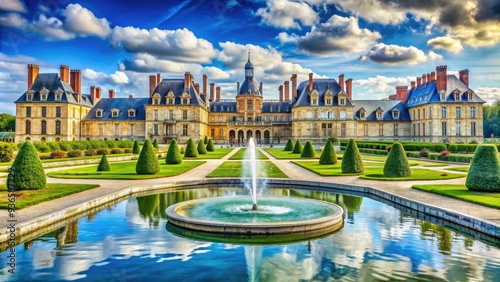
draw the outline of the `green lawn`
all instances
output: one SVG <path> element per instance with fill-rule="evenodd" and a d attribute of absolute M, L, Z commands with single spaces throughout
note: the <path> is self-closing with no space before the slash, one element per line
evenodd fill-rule
<path fill-rule="evenodd" d="M 197 158 L 188 158 L 191 159 L 221 159 L 234 149 L 235 148 L 215 148 L 215 151 L 211 152 L 207 152 L 207 154 L 199 154 Z"/>
<path fill-rule="evenodd" d="M 447 168 L 447 170 L 455 171 L 464 172 L 469 172 L 470 167 L 454 167 L 452 168 Z"/>
<path fill-rule="evenodd" d="M 409 160 L 410 167 L 411 166 L 415 166 L 434 167 L 447 166 L 447 164 L 427 161 L 417 160 Z M 368 161 L 380 162 L 385 163 L 387 156 L 376 155 L 366 154 L 361 154 L 363 160 Z"/>
<path fill-rule="evenodd" d="M 20 209 L 46 201 L 58 198 L 83 191 L 94 188 L 99 187 L 99 185 L 93 184 L 58 184 L 48 183 L 45 188 L 37 190 L 28 190 L 16 191 L 15 204 L 15 209 Z M 5 184 L 0 185 L 0 209 L 7 209 L 9 203 L 8 192 Z"/>
<path fill-rule="evenodd" d="M 411 187 L 415 189 L 454 198 L 469 202 L 475 203 L 481 205 L 495 208 L 500 209 L 500 193 L 484 193 L 469 191 L 465 185 L 445 184 L 436 184 L 424 185 L 418 184 Z"/>
<path fill-rule="evenodd" d="M 167 164 L 162 159 L 160 162 L 160 171 L 158 174 L 150 175 L 139 175 L 135 173 L 136 162 L 128 162 L 114 163 L 110 164 L 110 171 L 104 172 L 96 172 L 98 164 L 86 167 L 51 172 L 46 175 L 57 178 L 68 178 L 91 179 L 123 179 L 128 180 L 157 178 L 173 176 L 181 174 L 198 166 L 205 163 L 205 161 L 185 161 L 181 164 L 175 165 Z"/>
<path fill-rule="evenodd" d="M 241 148 L 233 155 L 228 159 L 233 160 L 241 160 L 245 159 L 245 154 L 247 150 L 247 148 Z M 268 157 L 258 150 L 256 150 L 256 159 L 268 159 Z"/>
<path fill-rule="evenodd" d="M 339 176 L 360 175 L 356 173 L 342 173 L 341 168 L 341 161 L 334 165 L 322 165 L 317 161 L 290 161 L 293 163 L 308 170 L 317 174 L 321 176 Z M 384 167 L 377 163 L 364 162 L 365 172 L 373 169 L 379 169 Z"/>
<path fill-rule="evenodd" d="M 213 171 L 207 176 L 208 178 L 217 177 L 250 177 L 250 171 L 242 173 L 243 167 L 243 162 L 237 162 L 227 161 Z M 270 161 L 259 161 L 257 165 L 259 166 L 258 170 L 257 177 L 262 178 L 262 177 L 277 178 L 287 178 L 287 176 L 277 167 Z"/>
<path fill-rule="evenodd" d="M 283 151 L 283 149 L 281 148 L 264 148 L 265 151 L 273 156 L 277 159 L 301 159 L 300 154 L 294 154 L 290 151 Z M 319 158 L 321 154 L 321 151 L 317 150 L 316 151 L 316 159 L 320 159 Z"/>
<path fill-rule="evenodd" d="M 101 159 L 102 155 L 95 155 L 93 156 L 85 156 L 70 158 L 65 157 L 67 158 L 49 159 L 45 159 L 41 160 L 42 163 L 63 162 L 67 162 L 79 160 L 100 159 Z M 117 157 L 130 156 L 134 154 L 128 153 L 125 153 L 121 154 L 109 154 L 107 155 L 108 159 L 115 157 Z M 0 162 L 0 166 L 11 166 L 13 162 L 13 160 L 10 162 Z M 0 172 L 4 172 L 8 170 L 7 168 L 0 168 Z"/>

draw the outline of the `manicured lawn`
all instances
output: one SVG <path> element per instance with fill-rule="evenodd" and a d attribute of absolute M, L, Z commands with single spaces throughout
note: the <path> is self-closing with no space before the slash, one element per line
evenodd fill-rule
<path fill-rule="evenodd" d="M 300 154 L 294 154 L 290 151 L 283 151 L 283 149 L 281 148 L 264 148 L 265 151 L 273 156 L 277 159 L 301 159 Z M 321 151 L 317 150 L 316 151 L 316 157 L 318 160 L 321 154 Z"/>
<path fill-rule="evenodd" d="M 341 176 L 360 175 L 356 173 L 342 173 L 341 168 L 341 161 L 334 165 L 322 165 L 317 161 L 290 161 L 293 163 L 308 170 L 317 174 L 321 176 Z M 364 162 L 365 171 L 370 171 L 374 169 L 379 169 L 384 167 L 377 163 Z"/>
<path fill-rule="evenodd" d="M 57 178 L 68 178 L 91 179 L 125 179 L 129 180 L 157 178 L 173 176 L 181 174 L 198 166 L 205 163 L 205 161 L 185 161 L 181 164 L 175 165 L 170 164 L 168 165 L 162 160 L 160 160 L 160 171 L 158 174 L 150 175 L 138 175 L 135 171 L 136 162 L 128 162 L 114 163 L 110 164 L 110 171 L 102 172 L 97 172 L 97 165 L 79 168 L 51 172 L 46 175 Z"/>
<path fill-rule="evenodd" d="M 241 160 L 245 159 L 245 155 L 247 150 L 246 148 L 241 148 L 233 155 L 228 159 L 233 160 Z M 256 159 L 268 159 L 263 153 L 258 150 L 256 150 Z"/>
<path fill-rule="evenodd" d="M 470 167 L 454 167 L 452 168 L 447 168 L 447 170 L 455 171 L 464 172 L 469 172 Z"/>
<path fill-rule="evenodd" d="M 99 187 L 99 185 L 93 184 L 57 184 L 49 183 L 45 188 L 37 190 L 28 190 L 16 191 L 15 204 L 15 209 L 20 209 L 43 202 L 54 199 L 69 195 L 90 189 L 94 188 Z M 0 209 L 7 209 L 9 203 L 8 192 L 5 184 L 0 185 Z"/>
<path fill-rule="evenodd" d="M 499 209 L 500 209 L 500 193 L 484 193 L 469 191 L 465 185 L 449 184 L 434 184 L 426 185 L 418 184 L 411 187 L 415 189 L 441 195 L 458 199 L 465 201 Z"/>
<path fill-rule="evenodd" d="M 250 171 L 246 171 L 245 173 L 242 173 L 243 167 L 243 162 L 237 162 L 227 161 L 213 171 L 207 176 L 208 178 L 217 177 L 250 177 Z M 282 178 L 287 178 L 287 176 L 277 167 L 270 161 L 259 161 L 257 165 L 258 165 L 258 170 L 257 177 Z"/>
<path fill-rule="evenodd" d="M 215 148 L 215 151 L 211 152 L 207 152 L 207 154 L 199 154 L 197 158 L 188 158 L 191 159 L 221 159 L 234 149 L 235 148 Z"/>
<path fill-rule="evenodd" d="M 438 171 L 427 169 L 421 169 L 417 168 L 411 169 L 412 174 L 411 177 L 395 178 L 388 178 L 384 176 L 383 171 L 383 167 L 373 170 L 366 170 L 364 175 L 361 175 L 360 178 L 365 179 L 387 181 L 401 181 L 424 180 L 435 180 L 452 179 L 464 177 L 467 175 L 461 174 L 449 173 L 445 173 Z"/>
<path fill-rule="evenodd" d="M 80 160 L 97 159 L 101 159 L 102 155 L 97 155 L 93 156 L 84 156 L 71 158 L 67 158 L 49 159 L 44 159 L 40 161 L 43 163 L 62 162 L 66 162 Z M 107 155 L 108 159 L 115 157 L 119 157 L 128 156 L 134 155 L 131 153 L 124 153 L 122 154 L 109 154 Z M 0 166 L 8 166 L 12 165 L 13 161 L 13 160 L 10 162 L 0 162 Z M 7 171 L 7 168 L 0 168 L 0 172 L 4 172 Z"/>
<path fill-rule="evenodd" d="M 387 156 L 374 155 L 366 154 L 361 154 L 363 160 L 368 161 L 380 162 L 385 163 Z M 438 163 L 422 161 L 418 160 L 409 160 L 409 165 L 412 166 L 419 166 L 417 165 L 426 166 L 446 166 L 446 164 L 442 163 Z"/>

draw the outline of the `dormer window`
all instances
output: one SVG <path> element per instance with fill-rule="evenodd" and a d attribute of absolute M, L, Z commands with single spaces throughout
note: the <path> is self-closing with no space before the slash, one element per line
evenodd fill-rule
<path fill-rule="evenodd" d="M 310 104 L 313 105 L 318 105 L 318 99 L 319 95 L 316 89 L 310 94 Z"/>
<path fill-rule="evenodd" d="M 152 96 L 152 104 L 155 105 L 160 105 L 161 97 L 159 94 L 160 93 L 154 93 Z"/>
<path fill-rule="evenodd" d="M 49 91 L 44 87 L 40 92 L 40 100 L 42 101 L 46 101 L 48 96 Z"/>
<path fill-rule="evenodd" d="M 59 88 L 55 91 L 55 99 L 56 101 L 60 101 L 61 100 L 63 91 Z"/>
<path fill-rule="evenodd" d="M 27 93 L 26 98 L 27 101 L 31 101 L 33 100 L 34 92 L 33 90 L 29 90 Z"/>
<path fill-rule="evenodd" d="M 167 101 L 168 105 L 174 105 L 174 99 L 172 98 L 168 98 Z"/>
<path fill-rule="evenodd" d="M 332 105 L 333 97 L 333 93 L 329 90 L 325 93 L 324 100 L 325 98 L 324 104 L 327 105 Z"/>
<path fill-rule="evenodd" d="M 114 117 L 118 117 L 119 113 L 119 110 L 117 109 L 112 109 L 111 112 L 111 116 Z"/>
<path fill-rule="evenodd" d="M 128 112 L 128 117 L 135 117 L 136 115 L 136 110 L 132 109 L 129 109 Z"/>
<path fill-rule="evenodd" d="M 400 115 L 400 114 L 399 110 L 393 110 L 392 113 L 393 119 L 399 119 Z"/>
<path fill-rule="evenodd" d="M 365 112 L 364 108 L 361 108 L 359 111 L 360 119 L 366 119 L 366 110 Z"/>
<path fill-rule="evenodd" d="M 470 89 L 467 93 L 468 97 L 468 101 L 473 101 L 474 95 L 473 96 L 474 92 L 471 90 Z"/>
<path fill-rule="evenodd" d="M 99 109 L 97 110 L 96 111 L 96 117 L 102 117 L 103 113 L 104 112 L 100 109 Z"/>
<path fill-rule="evenodd" d="M 440 101 L 443 101 L 443 103 L 446 99 L 446 92 L 442 91 L 440 93 Z"/>
<path fill-rule="evenodd" d="M 338 104 L 343 106 L 346 105 L 346 101 L 347 97 L 344 91 L 340 91 L 338 95 Z"/>
<path fill-rule="evenodd" d="M 345 105 L 346 103 L 346 102 L 345 98 L 340 98 L 339 101 L 339 105 Z"/>
<path fill-rule="evenodd" d="M 189 105 L 190 103 L 190 95 L 186 92 L 184 92 L 181 97 L 182 106 L 183 105 Z"/>
<path fill-rule="evenodd" d="M 461 99 L 460 95 L 460 91 L 459 90 L 455 90 L 457 91 L 454 91 L 454 97 L 455 101 L 460 101 Z"/>
<path fill-rule="evenodd" d="M 376 112 L 376 116 L 378 120 L 382 120 L 383 118 L 383 113 L 384 113 L 382 109 L 380 108 L 378 108 Z"/>
<path fill-rule="evenodd" d="M 169 91 L 166 96 L 167 104 L 170 105 L 174 105 L 175 103 L 175 96 L 173 92 L 171 91 Z"/>

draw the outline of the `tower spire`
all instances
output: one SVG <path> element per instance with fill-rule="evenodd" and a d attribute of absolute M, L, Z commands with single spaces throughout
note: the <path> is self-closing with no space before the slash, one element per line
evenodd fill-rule
<path fill-rule="evenodd" d="M 250 62 L 250 49 L 248 52 L 248 62 Z"/>

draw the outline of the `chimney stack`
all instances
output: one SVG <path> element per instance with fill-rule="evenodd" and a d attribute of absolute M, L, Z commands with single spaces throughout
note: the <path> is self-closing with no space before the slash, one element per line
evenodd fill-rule
<path fill-rule="evenodd" d="M 440 66 L 436 67 L 437 81 L 437 90 L 438 92 L 442 90 L 447 90 L 447 67 L 445 64 L 444 66 Z"/>
<path fill-rule="evenodd" d="M 208 88 L 208 78 L 206 74 L 204 74 L 203 77 L 203 94 L 204 94 L 206 98 L 208 94 L 208 93 L 207 90 L 208 92 L 207 86 Z M 207 100 L 209 99 L 204 98 Z"/>
<path fill-rule="evenodd" d="M 132 99 L 133 97 L 133 95 L 129 95 L 129 98 Z"/>
<path fill-rule="evenodd" d="M 32 86 L 39 72 L 39 66 L 35 64 L 28 64 L 28 73 L 27 84 L 29 90 Z"/>
<path fill-rule="evenodd" d="M 159 73 L 157 73 L 156 78 L 156 86 L 160 84 L 161 80 L 161 74 Z"/>
<path fill-rule="evenodd" d="M 190 88 L 191 84 L 192 77 L 190 73 L 191 72 L 185 72 L 184 79 L 184 89 L 186 90 Z"/>
<path fill-rule="evenodd" d="M 259 89 L 260 94 L 262 95 L 263 93 L 263 82 L 260 82 Z"/>
<path fill-rule="evenodd" d="M 99 99 L 102 97 L 101 94 L 101 89 L 102 88 L 98 87 L 96 89 L 96 98 Z"/>
<path fill-rule="evenodd" d="M 340 74 L 342 75 L 339 75 L 339 85 L 341 89 L 341 90 L 345 91 L 344 88 L 344 74 Z"/>
<path fill-rule="evenodd" d="M 408 94 L 408 87 L 406 86 L 396 86 L 396 99 L 398 100 L 400 100 L 404 103 L 406 103 Z"/>
<path fill-rule="evenodd" d="M 81 93 L 81 71 L 79 70 L 71 70 L 70 73 L 70 84 L 74 91 L 74 92 Z"/>
<path fill-rule="evenodd" d="M 109 98 L 111 99 L 115 98 L 115 91 L 112 89 L 110 89 L 109 92 Z"/>
<path fill-rule="evenodd" d="M 210 85 L 210 99 L 211 101 L 215 101 L 215 85 L 216 84 L 212 83 Z"/>
<path fill-rule="evenodd" d="M 414 89 L 415 87 L 415 81 L 411 81 L 411 89 Z"/>
<path fill-rule="evenodd" d="M 345 89 L 346 94 L 350 101 L 351 100 L 352 102 L 352 78 L 350 78 L 345 81 L 345 85 L 346 91 Z"/>
<path fill-rule="evenodd" d="M 308 90 L 311 91 L 313 90 L 313 73 L 310 73 L 309 76 Z"/>
<path fill-rule="evenodd" d="M 297 74 L 292 74 L 291 80 L 292 82 L 292 102 L 294 102 L 297 98 Z"/>
<path fill-rule="evenodd" d="M 283 85 L 281 85 L 278 87 L 279 93 L 279 102 L 283 102 Z"/>
<path fill-rule="evenodd" d="M 198 94 L 200 94 L 200 87 L 199 83 L 195 83 L 194 86 L 194 87 Z"/>
<path fill-rule="evenodd" d="M 422 84 L 424 84 L 426 83 L 426 75 L 424 74 L 422 74 L 422 82 L 421 80 Z"/>
<path fill-rule="evenodd" d="M 417 77 L 417 87 L 421 85 L 421 77 Z"/>
<path fill-rule="evenodd" d="M 156 88 L 157 84 L 156 79 L 157 81 L 157 76 L 153 75 L 150 75 L 149 78 L 149 90 L 150 94 L 149 97 L 151 98 L 153 96 L 155 88 Z"/>
<path fill-rule="evenodd" d="M 284 101 L 288 101 L 290 100 L 289 93 L 289 81 L 284 81 Z"/>
<path fill-rule="evenodd" d="M 69 83 L 69 67 L 66 65 L 61 65 L 60 68 L 60 79 L 65 82 L 68 83 Z"/>
<path fill-rule="evenodd" d="M 220 102 L 220 96 L 221 88 L 220 87 L 216 87 L 216 102 Z"/>
<path fill-rule="evenodd" d="M 431 74 L 431 81 L 435 81 L 436 80 L 436 76 L 434 71 L 432 71 Z"/>
<path fill-rule="evenodd" d="M 469 84 L 469 70 L 467 69 L 463 69 L 465 70 L 460 70 L 459 73 L 459 77 L 460 81 L 462 81 L 468 88 Z"/>
<path fill-rule="evenodd" d="M 98 101 L 99 99 L 97 97 L 97 90 L 95 86 L 91 86 L 90 89 L 90 93 L 92 104 L 95 105 Z"/>
<path fill-rule="evenodd" d="M 426 82 L 427 80 L 427 83 L 430 83 L 431 81 L 431 74 L 429 73 L 428 72 L 426 76 L 427 76 Z"/>

